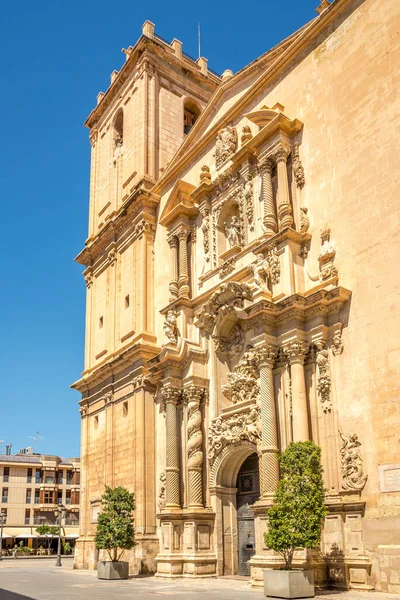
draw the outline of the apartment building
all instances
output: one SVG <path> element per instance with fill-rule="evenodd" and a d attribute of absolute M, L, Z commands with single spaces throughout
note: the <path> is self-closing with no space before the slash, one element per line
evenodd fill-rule
<path fill-rule="evenodd" d="M 56 521 L 54 511 L 58 505 L 63 504 L 67 509 L 66 517 L 63 521 L 63 535 L 72 540 L 78 537 L 80 489 L 80 458 L 67 459 L 58 456 L 37 454 L 29 448 L 17 454 L 0 455 L 0 486 L 1 496 L 0 511 L 7 516 L 3 530 L 5 539 L 3 546 L 14 544 L 20 540 L 25 540 L 26 545 L 33 547 L 35 539 L 38 535 L 35 529 L 40 525 L 55 525 Z"/>

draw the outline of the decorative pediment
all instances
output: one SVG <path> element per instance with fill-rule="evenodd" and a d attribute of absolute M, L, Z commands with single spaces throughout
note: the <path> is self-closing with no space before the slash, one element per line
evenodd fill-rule
<path fill-rule="evenodd" d="M 181 216 L 193 217 L 197 215 L 199 211 L 192 198 L 191 199 L 191 194 L 194 190 L 195 186 L 182 180 L 178 180 L 173 188 L 162 213 L 160 220 L 161 225 L 167 227 Z"/>
<path fill-rule="evenodd" d="M 264 106 L 260 109 L 251 112 L 244 115 L 244 116 L 259 127 L 263 128 L 272 124 L 286 133 L 291 137 L 295 136 L 301 131 L 303 124 L 299 119 L 291 119 L 284 114 L 284 107 L 278 103 L 271 109 L 266 106 Z"/>

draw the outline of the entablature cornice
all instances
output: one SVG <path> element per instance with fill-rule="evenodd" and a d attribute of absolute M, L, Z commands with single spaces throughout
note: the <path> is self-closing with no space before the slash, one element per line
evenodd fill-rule
<path fill-rule="evenodd" d="M 94 264 L 108 248 L 111 243 L 116 242 L 125 236 L 130 234 L 139 239 L 144 234 L 153 235 L 156 221 L 156 210 L 160 198 L 154 195 L 148 190 L 138 189 L 125 201 L 114 215 L 102 228 L 97 235 L 89 238 L 86 242 L 85 248 L 79 253 L 75 259 L 78 263 L 86 266 L 90 266 Z"/>
<path fill-rule="evenodd" d="M 71 388 L 75 389 L 83 393 L 88 391 L 112 375 L 114 376 L 120 373 L 135 362 L 145 364 L 152 358 L 160 353 L 160 347 L 155 344 L 155 337 L 153 343 L 142 341 L 138 341 L 128 348 L 122 351 L 117 352 L 113 355 L 109 356 L 100 364 L 83 372 L 81 379 L 71 385 Z"/>

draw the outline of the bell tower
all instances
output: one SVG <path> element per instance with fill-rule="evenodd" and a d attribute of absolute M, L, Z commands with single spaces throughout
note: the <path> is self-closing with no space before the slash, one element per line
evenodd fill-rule
<path fill-rule="evenodd" d="M 77 547 L 76 562 L 79 567 L 93 567 L 96 561 L 93 539 L 104 486 L 124 486 L 135 492 L 137 545 L 128 558 L 135 571 L 154 570 L 153 558 L 159 550 L 156 536 L 155 427 L 153 390 L 146 377 L 146 362 L 158 353 L 154 322 L 154 234 L 159 198 L 151 189 L 166 168 L 220 82 L 220 76 L 208 70 L 206 58 L 193 59 L 182 52 L 182 43 L 175 39 L 170 44 L 156 34 L 154 24 L 146 20 L 140 38 L 135 45 L 123 50 L 126 60 L 121 70 L 112 72 L 109 90 L 97 94 L 97 105 L 86 120 L 91 146 L 89 233 L 83 249 L 75 260 L 85 266 L 84 275 L 87 288 L 85 362 L 82 378 L 72 386 L 82 393 L 81 408 L 82 421 L 81 454 L 83 469 L 80 540 Z"/>

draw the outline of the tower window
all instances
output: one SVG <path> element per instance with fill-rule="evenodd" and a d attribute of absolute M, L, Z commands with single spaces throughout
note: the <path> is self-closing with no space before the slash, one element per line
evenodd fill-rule
<path fill-rule="evenodd" d="M 128 294 L 126 297 L 125 295 L 125 308 L 128 308 L 130 304 L 130 299 Z"/>
<path fill-rule="evenodd" d="M 128 414 L 128 402 L 126 401 L 124 402 L 123 403 L 123 416 L 127 416 Z"/>
<path fill-rule="evenodd" d="M 199 107 L 191 100 L 186 100 L 184 107 L 184 134 L 187 135 L 197 120 L 201 112 Z"/>
<path fill-rule="evenodd" d="M 117 115 L 114 122 L 114 139 L 115 147 L 118 147 L 123 145 L 123 112 L 124 111 L 120 110 Z"/>
<path fill-rule="evenodd" d="M 97 415 L 94 418 L 94 428 L 97 429 L 98 427 L 99 419 Z"/>
<path fill-rule="evenodd" d="M 99 329 L 103 328 L 103 317 L 102 315 L 99 319 Z"/>

